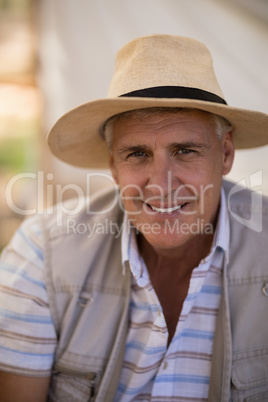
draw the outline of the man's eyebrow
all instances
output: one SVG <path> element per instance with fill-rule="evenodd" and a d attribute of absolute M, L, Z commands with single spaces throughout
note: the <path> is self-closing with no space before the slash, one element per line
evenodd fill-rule
<path fill-rule="evenodd" d="M 178 149 L 195 148 L 201 149 L 204 148 L 208 148 L 209 145 L 208 144 L 203 142 L 185 141 L 186 142 L 175 142 L 169 145 L 169 148 L 174 149 Z"/>
<path fill-rule="evenodd" d="M 149 152 L 149 148 L 150 149 L 147 145 L 141 144 L 142 145 L 125 146 L 122 147 L 118 149 L 118 154 L 121 155 L 119 154 L 131 153 L 143 151 L 144 152 Z"/>
<path fill-rule="evenodd" d="M 184 142 L 175 142 L 168 145 L 168 148 L 172 150 L 173 149 L 179 149 L 194 148 L 199 149 L 206 148 L 209 146 L 205 143 L 190 141 L 186 141 Z M 138 145 L 129 145 L 123 146 L 118 149 L 118 154 L 121 155 L 138 152 L 146 152 L 150 153 L 151 149 L 148 145 L 142 144 Z"/>

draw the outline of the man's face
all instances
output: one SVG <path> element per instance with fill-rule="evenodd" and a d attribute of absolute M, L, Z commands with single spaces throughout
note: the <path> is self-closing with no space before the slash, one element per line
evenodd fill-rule
<path fill-rule="evenodd" d="M 231 133 L 225 133 L 220 140 L 215 131 L 215 127 L 208 114 L 200 111 L 189 111 L 173 114 L 169 113 L 155 114 L 141 119 L 132 117 L 127 120 L 120 120 L 114 123 L 114 133 L 111 157 L 111 168 L 113 176 L 120 188 L 124 207 L 132 223 L 155 249 L 173 249 L 183 245 L 206 230 L 208 234 L 212 232 L 215 225 L 219 205 L 222 176 L 230 171 L 233 160 L 233 143 Z"/>

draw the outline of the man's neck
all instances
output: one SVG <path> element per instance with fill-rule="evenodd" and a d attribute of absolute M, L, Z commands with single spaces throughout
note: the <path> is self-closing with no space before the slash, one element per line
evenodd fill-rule
<path fill-rule="evenodd" d="M 204 237 L 204 235 L 196 242 L 192 242 L 193 244 L 182 247 L 171 253 L 161 249 L 161 253 L 154 250 L 144 237 L 141 237 L 139 243 L 140 252 L 146 264 L 152 285 L 161 305 L 166 322 L 169 336 L 168 337 L 167 348 L 170 343 L 175 333 L 177 325 L 181 312 L 184 301 L 187 295 L 192 272 L 193 269 L 199 265 L 200 261 L 208 255 L 213 241 L 213 235 Z"/>
<path fill-rule="evenodd" d="M 213 234 L 207 235 L 203 234 L 196 236 L 188 242 L 175 249 L 156 249 L 151 246 L 145 238 L 141 234 L 138 240 L 138 245 L 140 253 L 143 258 L 148 270 L 150 277 L 154 276 L 164 269 L 164 270 L 168 277 L 171 270 L 172 275 L 178 277 L 182 277 L 190 272 L 199 265 L 200 261 L 206 257 L 210 252 L 213 240 Z"/>

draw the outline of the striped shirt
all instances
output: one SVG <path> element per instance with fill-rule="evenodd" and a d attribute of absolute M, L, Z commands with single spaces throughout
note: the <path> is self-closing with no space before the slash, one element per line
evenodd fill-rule
<path fill-rule="evenodd" d="M 162 309 L 155 292 L 151 285 L 147 269 L 138 251 L 134 229 L 129 236 L 123 232 L 122 243 L 123 262 L 129 261 L 130 266 L 133 276 L 131 297 L 129 330 L 127 339 L 122 373 L 115 401 L 184 401 L 207 401 L 208 395 L 214 334 L 221 293 L 221 280 L 223 256 L 228 260 L 229 226 L 225 197 L 222 196 L 221 207 L 217 226 L 210 254 L 193 271 L 190 282 L 189 290 L 183 306 L 174 337 L 167 349 L 168 331 Z M 128 227 L 125 220 L 124 228 Z"/>
<path fill-rule="evenodd" d="M 43 277 L 43 257 L 39 225 L 36 216 L 25 221 L 15 234 L 11 242 L 2 253 L 0 267 L 0 369 L 17 374 L 49 376 L 53 362 L 57 340 L 48 305 L 47 295 Z"/>
<path fill-rule="evenodd" d="M 168 333 L 160 304 L 150 282 L 146 267 L 138 254 L 134 232 L 124 232 L 122 236 L 122 261 L 129 260 L 133 276 L 130 309 L 130 324 L 121 379 L 115 401 L 143 400 L 168 401 L 201 401 L 207 398 L 214 331 L 221 290 L 221 268 L 223 252 L 228 253 L 229 229 L 225 201 L 225 197 L 222 197 L 219 221 L 211 253 L 193 272 L 187 297 L 184 303 L 177 329 L 168 350 L 166 348 Z M 0 266 L 0 369 L 17 374 L 46 376 L 51 373 L 57 341 L 48 304 L 48 299 L 43 277 L 44 272 L 42 240 L 38 219 L 35 215 L 24 222 L 2 254 Z"/>

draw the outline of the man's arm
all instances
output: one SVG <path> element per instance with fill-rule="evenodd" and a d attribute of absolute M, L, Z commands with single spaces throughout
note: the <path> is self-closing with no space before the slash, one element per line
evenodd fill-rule
<path fill-rule="evenodd" d="M 47 396 L 57 339 L 49 308 L 49 304 L 43 275 L 44 269 L 42 245 L 42 232 L 40 228 L 38 217 L 31 217 L 25 221 L 14 235 L 9 245 L 2 251 L 0 261 L 0 388 L 0 402 L 42 402 L 47 400 Z"/>
<path fill-rule="evenodd" d="M 47 399 L 48 390 L 50 381 L 50 377 L 29 377 L 2 372 L 0 372 L 0 402 L 45 402 Z"/>

